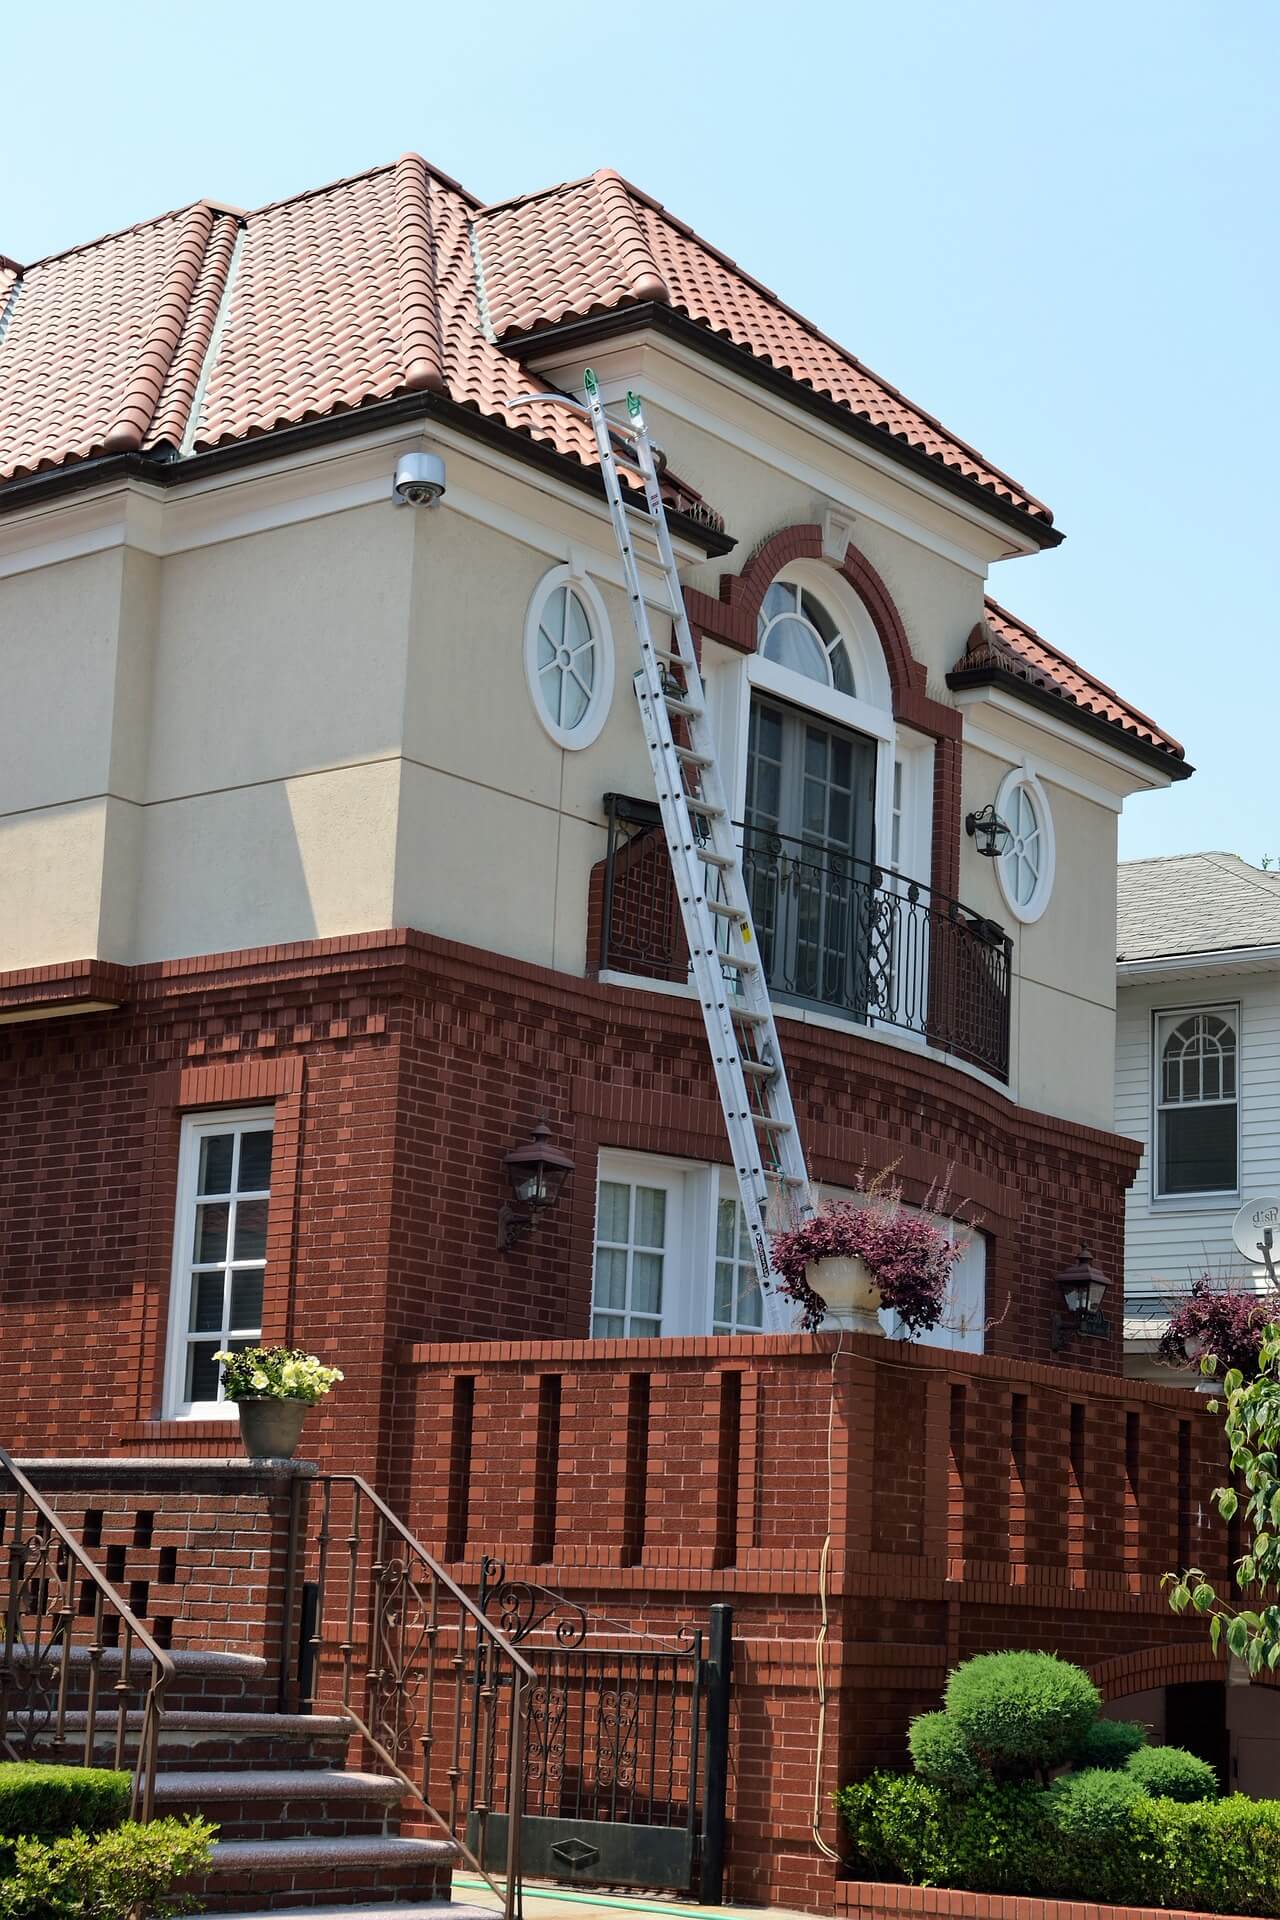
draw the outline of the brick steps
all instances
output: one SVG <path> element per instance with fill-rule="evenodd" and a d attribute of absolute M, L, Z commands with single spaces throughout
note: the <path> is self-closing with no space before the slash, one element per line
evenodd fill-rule
<path fill-rule="evenodd" d="M 221 1840 L 261 1841 L 307 1839 L 321 1833 L 330 1838 L 385 1835 L 403 1796 L 402 1784 L 392 1776 L 326 1768 L 240 1768 L 232 1770 L 158 1770 L 155 1791 L 156 1812 L 196 1812 L 217 1824 Z"/>
<path fill-rule="evenodd" d="M 447 1898 L 451 1871 L 459 1852 L 452 1841 L 381 1836 L 321 1837 L 302 1839 L 215 1842 L 209 1870 L 185 1889 L 195 1894 L 208 1912 L 241 1914 L 249 1902 L 258 1913 L 316 1909 L 344 1915 L 368 1906 L 371 1892 L 385 1904 L 425 1905 L 434 1913 L 458 1914 Z M 342 1904 L 342 1895 L 350 1894 L 350 1904 Z"/>
<path fill-rule="evenodd" d="M 297 1769 L 341 1767 L 351 1740 L 351 1724 L 339 1716 L 199 1709 L 165 1710 L 159 1746 L 160 1770 L 218 1770 L 247 1765 Z M 112 1708 L 95 1715 L 94 1757 L 97 1764 L 110 1764 L 119 1716 Z M 65 1715 L 65 1758 L 81 1760 L 87 1713 L 77 1709 Z M 126 1714 L 126 1726 L 131 1735 L 141 1728 L 143 1714 L 132 1710 Z M 31 1724 L 32 1715 L 10 1716 L 19 1728 Z"/>

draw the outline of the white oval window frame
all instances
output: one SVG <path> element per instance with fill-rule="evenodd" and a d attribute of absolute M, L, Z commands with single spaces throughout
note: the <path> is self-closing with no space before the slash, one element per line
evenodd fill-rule
<path fill-rule="evenodd" d="M 547 735 L 563 750 L 581 751 L 594 743 L 605 725 L 611 706 L 614 683 L 614 652 L 610 626 L 602 597 L 589 577 L 565 563 L 544 574 L 533 590 L 527 610 L 524 633 L 524 657 L 526 678 L 535 714 Z M 572 589 L 583 603 L 597 644 L 598 674 L 586 711 L 576 726 L 567 729 L 551 718 L 543 701 L 538 671 L 537 640 L 543 612 L 552 595 L 563 586 Z"/>
<path fill-rule="evenodd" d="M 995 860 L 996 874 L 1001 892 L 1011 914 L 1022 924 L 1034 924 L 1045 912 L 1052 893 L 1056 866 L 1056 844 L 1052 812 L 1046 790 L 1036 774 L 1026 767 L 1015 767 L 1009 771 L 1001 782 L 995 797 L 995 809 L 1000 818 L 1009 821 L 1011 799 L 1018 790 L 1024 788 L 1029 792 L 1040 819 L 1044 861 L 1030 899 L 1024 903 L 1017 902 L 1006 876 L 1004 854 Z"/>

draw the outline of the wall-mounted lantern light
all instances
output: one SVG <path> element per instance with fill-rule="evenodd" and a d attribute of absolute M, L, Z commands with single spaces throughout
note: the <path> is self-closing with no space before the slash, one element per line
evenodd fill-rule
<path fill-rule="evenodd" d="M 533 1137 L 504 1156 L 504 1166 L 516 1204 L 505 1202 L 500 1211 L 498 1226 L 498 1246 L 509 1251 L 531 1230 L 537 1213 L 554 1205 L 573 1170 L 573 1159 L 549 1144 L 550 1127 L 543 1117 L 535 1126 Z"/>
<path fill-rule="evenodd" d="M 1100 1309 L 1109 1284 L 1107 1278 L 1093 1263 L 1089 1248 L 1082 1247 L 1077 1259 L 1056 1277 L 1066 1311 L 1055 1313 L 1051 1338 L 1051 1350 L 1060 1351 L 1077 1335 L 1097 1338 L 1106 1337 L 1110 1331 L 1110 1324 Z"/>
<path fill-rule="evenodd" d="M 987 803 L 983 808 L 966 816 L 965 825 L 967 834 L 974 839 L 977 852 L 984 857 L 996 859 L 1006 850 L 1013 836 L 1011 828 L 997 812 L 993 803 Z"/>

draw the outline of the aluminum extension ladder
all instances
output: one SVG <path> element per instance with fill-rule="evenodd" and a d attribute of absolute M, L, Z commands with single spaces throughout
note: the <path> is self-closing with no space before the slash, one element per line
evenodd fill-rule
<path fill-rule="evenodd" d="M 793 1224 L 815 1209 L 755 929 L 738 840 L 730 817 L 651 444 L 638 397 L 627 394 L 629 426 L 623 429 L 606 416 L 594 372 L 585 373 L 586 409 L 595 431 L 610 513 L 622 562 L 642 664 L 634 683 L 689 951 L 692 977 L 701 1006 L 743 1209 L 762 1292 L 764 1326 L 784 1331 L 793 1319 L 785 1298 L 771 1285 L 770 1228 Z M 674 630 L 675 653 L 667 653 L 653 638 L 615 456 L 615 439 L 621 442 L 643 478 L 647 514 L 655 536 Z"/>

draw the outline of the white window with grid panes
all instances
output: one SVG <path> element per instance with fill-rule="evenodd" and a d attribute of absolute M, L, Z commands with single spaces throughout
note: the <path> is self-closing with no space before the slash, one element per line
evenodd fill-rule
<path fill-rule="evenodd" d="M 261 1342 L 274 1119 L 271 1107 L 186 1116 L 182 1124 L 165 1403 L 168 1417 L 205 1417 L 234 1414 L 234 1406 L 223 1399 L 220 1368 L 213 1356 L 220 1350 L 240 1350 Z"/>

